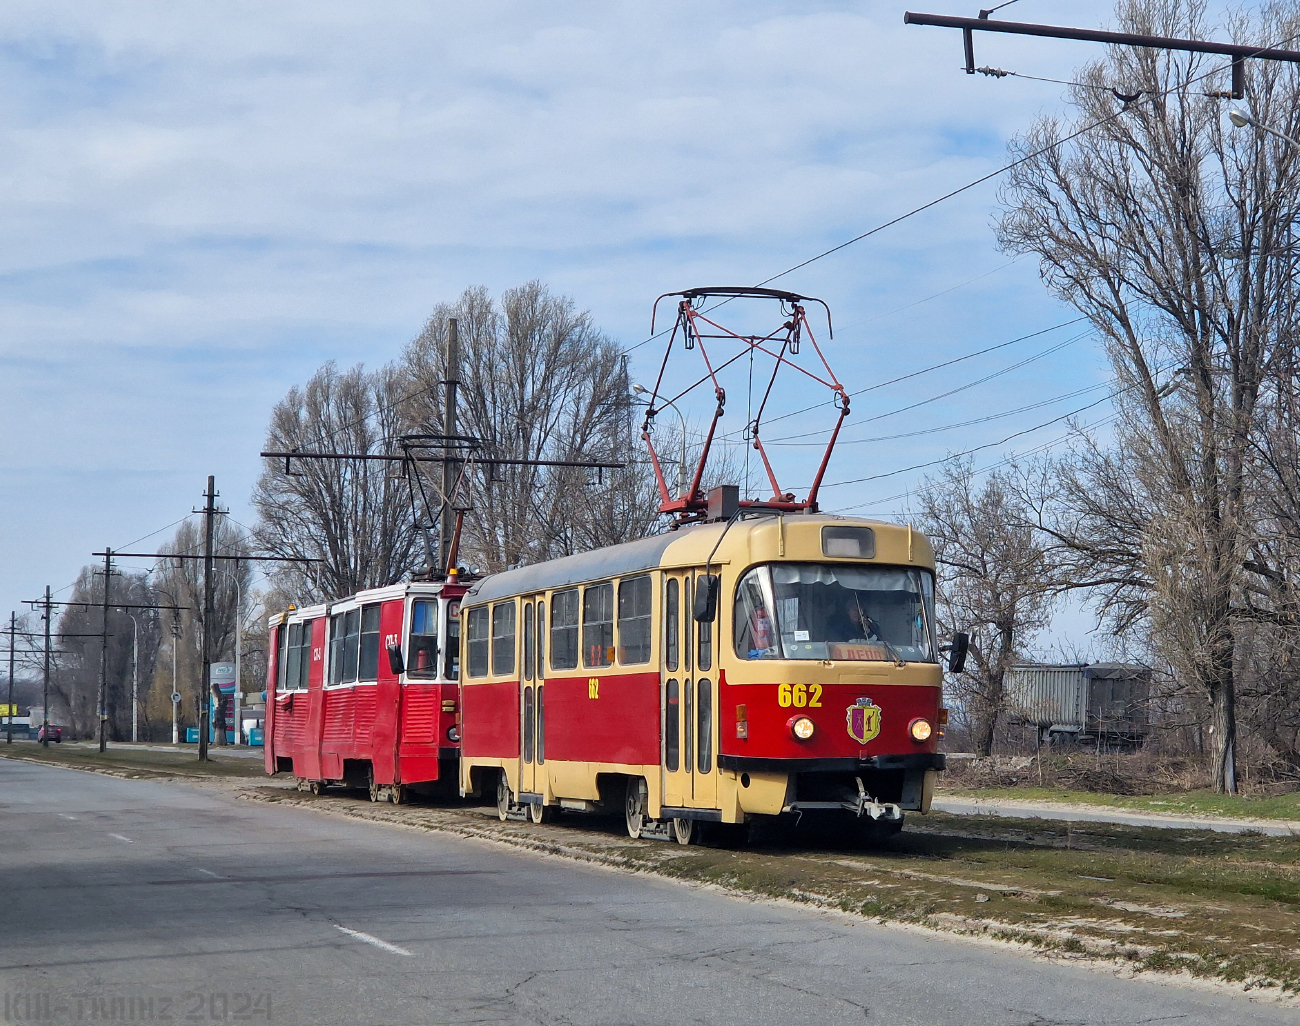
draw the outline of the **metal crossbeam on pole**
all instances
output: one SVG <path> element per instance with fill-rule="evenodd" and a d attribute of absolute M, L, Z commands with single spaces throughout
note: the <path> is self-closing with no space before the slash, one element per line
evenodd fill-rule
<path fill-rule="evenodd" d="M 258 454 L 265 458 L 290 458 L 341 460 L 350 460 L 447 464 L 455 465 L 465 461 L 465 456 L 413 456 L 382 454 L 356 454 L 336 452 L 305 452 L 265 451 Z M 594 469 L 626 469 L 626 463 L 552 460 L 529 460 L 496 458 L 474 455 L 473 462 L 486 466 L 535 466 L 568 467 Z"/>
<path fill-rule="evenodd" d="M 962 30 L 963 36 L 966 74 L 974 74 L 973 32 L 980 31 L 1105 43 L 1109 44 L 1220 55 L 1232 57 L 1232 99 L 1244 98 L 1244 62 L 1247 58 L 1300 63 L 1300 51 L 1144 34 L 1003 21 L 989 19 L 986 11 L 976 18 L 905 12 L 904 23 L 910 25 L 956 28 Z"/>

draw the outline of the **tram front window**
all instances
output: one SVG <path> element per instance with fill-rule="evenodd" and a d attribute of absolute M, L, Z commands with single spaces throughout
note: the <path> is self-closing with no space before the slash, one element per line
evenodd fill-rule
<path fill-rule="evenodd" d="M 927 573 L 913 568 L 817 564 L 781 563 L 756 567 L 747 572 L 737 586 L 734 617 L 735 649 L 740 658 L 872 661 L 935 661 L 933 578 Z"/>

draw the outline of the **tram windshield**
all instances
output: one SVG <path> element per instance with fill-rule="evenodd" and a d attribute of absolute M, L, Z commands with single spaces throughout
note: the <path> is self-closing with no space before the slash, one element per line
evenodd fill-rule
<path fill-rule="evenodd" d="M 735 652 L 742 658 L 871 661 L 935 661 L 934 610 L 934 586 L 931 574 L 913 568 L 803 563 L 777 563 L 749 569 L 737 586 L 734 619 Z"/>

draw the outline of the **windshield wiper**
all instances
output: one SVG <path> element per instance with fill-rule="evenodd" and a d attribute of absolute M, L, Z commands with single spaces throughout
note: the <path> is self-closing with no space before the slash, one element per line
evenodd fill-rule
<path fill-rule="evenodd" d="M 902 659 L 896 649 L 884 638 L 880 637 L 880 642 L 886 650 L 889 655 L 893 658 L 896 666 L 901 667 L 906 666 L 906 661 Z"/>

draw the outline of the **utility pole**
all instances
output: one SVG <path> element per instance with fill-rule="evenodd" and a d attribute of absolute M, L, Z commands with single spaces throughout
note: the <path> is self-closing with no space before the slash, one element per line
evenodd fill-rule
<path fill-rule="evenodd" d="M 445 354 L 443 438 L 445 452 L 449 454 L 452 450 L 457 429 L 457 389 L 459 382 L 460 355 L 457 318 L 449 318 Z M 457 464 L 448 458 L 442 465 L 442 503 L 439 534 L 442 569 L 446 572 L 450 572 L 451 545 L 453 533 L 453 520 L 452 495 L 457 477 Z"/>
<path fill-rule="evenodd" d="M 48 710 L 50 675 L 50 662 L 52 599 L 51 589 L 48 584 L 45 589 L 44 606 L 44 657 L 42 717 L 41 744 L 47 748 L 49 743 L 48 734 L 49 721 Z"/>
<path fill-rule="evenodd" d="M 182 634 L 180 610 L 173 610 L 173 621 L 171 627 L 172 641 L 172 677 L 173 691 L 171 700 L 172 708 L 172 745 L 179 745 L 179 725 L 178 721 L 179 711 L 179 703 L 176 698 L 180 695 L 179 685 L 177 679 L 177 652 Z"/>
<path fill-rule="evenodd" d="M 12 744 L 12 724 L 14 711 L 13 700 L 14 679 L 15 667 L 14 669 L 15 655 L 14 649 L 16 634 L 16 613 L 11 611 L 9 658 L 9 675 L 6 729 L 6 744 Z"/>
<path fill-rule="evenodd" d="M 214 564 L 213 553 L 216 491 L 214 476 L 209 475 L 207 480 L 206 501 L 204 509 L 205 533 L 203 596 L 202 674 L 198 690 L 199 700 L 199 724 L 198 755 L 199 761 L 207 761 L 211 703 L 210 669 L 211 663 L 211 634 L 214 615 Z M 224 722 L 222 728 L 222 739 L 224 742 Z"/>
<path fill-rule="evenodd" d="M 110 593 L 112 570 L 112 550 L 106 546 L 104 556 L 104 582 L 102 612 L 101 668 L 98 705 L 99 721 L 98 732 L 99 750 L 102 754 L 106 749 L 107 693 L 108 650 Z"/>

